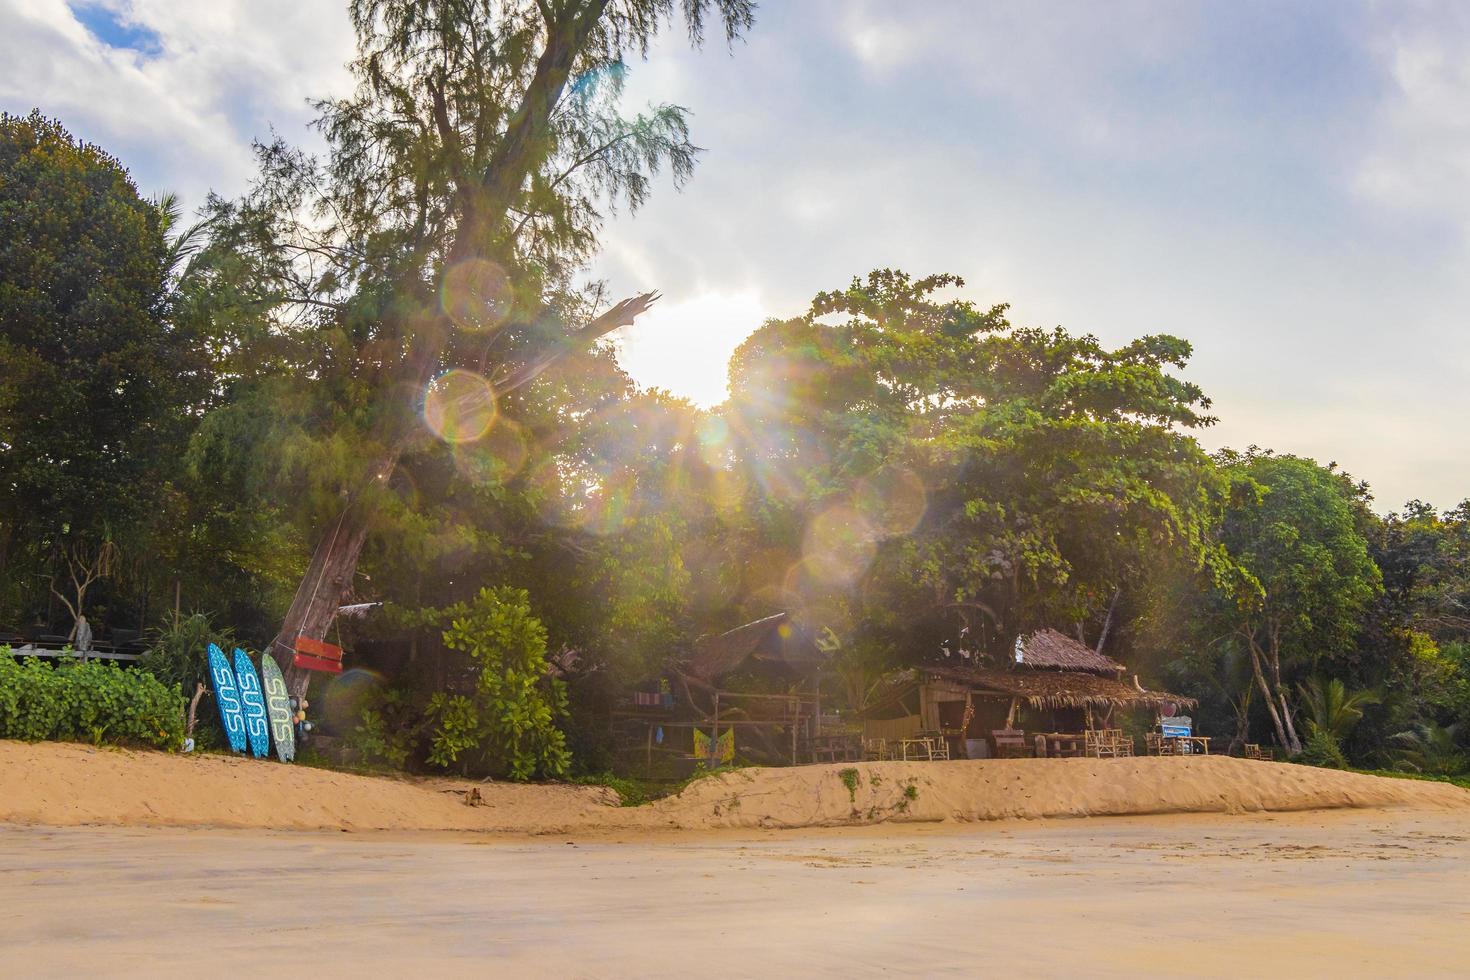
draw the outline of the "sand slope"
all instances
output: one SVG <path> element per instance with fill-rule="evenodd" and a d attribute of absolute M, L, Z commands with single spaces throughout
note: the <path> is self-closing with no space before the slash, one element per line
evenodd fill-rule
<path fill-rule="evenodd" d="M 1165 813 L 1229 813 L 1382 807 L 1470 810 L 1470 793 L 1452 786 L 1217 757 L 870 763 L 736 771 L 696 782 L 679 795 L 649 806 L 620 809 L 611 790 L 588 787 L 375 778 L 219 755 L 182 756 L 65 744 L 0 741 L 0 822 L 53 825 L 276 827 L 280 829 L 402 830 L 471 830 L 527 834 L 805 827 L 900 822 L 926 822 Z"/>

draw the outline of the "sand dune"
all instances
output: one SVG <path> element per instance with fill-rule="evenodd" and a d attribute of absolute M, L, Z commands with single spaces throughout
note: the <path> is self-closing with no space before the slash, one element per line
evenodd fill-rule
<path fill-rule="evenodd" d="M 774 828 L 1168 813 L 1231 813 L 1393 807 L 1470 810 L 1470 793 L 1452 786 L 1218 757 L 868 763 L 735 771 L 696 782 L 679 795 L 643 807 L 619 808 L 615 793 L 604 788 L 369 777 L 220 755 L 186 756 L 51 743 L 34 744 L 0 741 L 0 822 L 43 825 L 200 826 L 243 828 L 374 830 L 465 830 L 525 834 Z"/>

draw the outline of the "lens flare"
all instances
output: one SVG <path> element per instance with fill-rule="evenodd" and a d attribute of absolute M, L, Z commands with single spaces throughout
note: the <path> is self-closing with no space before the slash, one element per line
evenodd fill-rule
<path fill-rule="evenodd" d="M 860 481 L 853 495 L 854 508 L 883 536 L 899 536 L 912 532 L 921 521 L 927 506 L 927 494 L 922 480 L 911 470 L 902 466 L 890 465 L 881 468 Z"/>
<path fill-rule="evenodd" d="M 425 424 L 439 438 L 450 443 L 472 442 L 484 437 L 495 423 L 498 414 L 494 392 L 488 381 L 477 373 L 461 369 L 451 369 L 432 381 L 424 394 L 423 413 Z"/>
<path fill-rule="evenodd" d="M 876 551 L 876 533 L 866 519 L 853 508 L 840 504 L 829 508 L 814 518 L 808 525 L 803 541 L 803 557 L 806 568 L 818 581 L 831 586 L 845 586 L 856 582 L 868 568 Z"/>
<path fill-rule="evenodd" d="M 440 295 L 441 308 L 454 324 L 464 330 L 474 332 L 488 332 L 499 328 L 508 318 L 513 307 L 513 288 L 509 277 L 500 266 L 490 261 L 471 257 L 452 265 L 445 271 L 441 282 Z"/>
<path fill-rule="evenodd" d="M 636 517 L 640 509 L 636 493 L 636 477 L 629 471 L 617 471 L 600 477 L 596 485 L 587 489 L 583 504 L 586 516 L 583 526 L 585 530 L 600 536 L 607 536 L 622 530 Z"/>
<path fill-rule="evenodd" d="M 375 671 L 362 668 L 353 668 L 331 679 L 319 698 L 315 697 L 314 713 L 318 715 L 333 732 L 350 733 L 359 720 L 362 710 L 375 693 L 386 684 L 385 679 Z"/>
<path fill-rule="evenodd" d="M 730 425 L 722 416 L 711 415 L 700 418 L 695 427 L 695 442 L 700 459 L 707 465 L 713 468 L 722 468 L 728 464 L 728 457 L 732 442 L 732 435 Z"/>
<path fill-rule="evenodd" d="M 477 485 L 490 486 L 503 484 L 520 472 L 529 457 L 529 446 L 523 428 L 511 419 L 500 417 L 484 437 L 476 441 L 454 444 L 453 452 L 456 469 L 461 476 Z"/>
<path fill-rule="evenodd" d="M 539 518 L 545 524 L 568 528 L 581 526 L 587 518 L 585 508 L 578 507 L 574 498 L 567 490 L 567 484 L 554 458 L 546 458 L 534 465 L 527 473 L 527 483 L 533 491 L 531 498 Z"/>

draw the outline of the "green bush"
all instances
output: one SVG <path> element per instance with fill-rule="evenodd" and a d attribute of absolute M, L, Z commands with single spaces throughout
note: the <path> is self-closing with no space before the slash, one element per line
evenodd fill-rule
<path fill-rule="evenodd" d="M 410 692 L 401 688 L 385 688 L 372 693 L 363 701 L 357 725 L 343 736 L 343 743 L 358 753 L 366 765 L 386 764 L 395 768 L 402 768 L 408 763 L 424 724 L 421 715 L 414 705 Z"/>
<path fill-rule="evenodd" d="M 52 740 L 139 744 L 175 750 L 182 746 L 184 735 L 184 700 L 177 687 L 168 687 L 145 671 L 123 671 L 116 663 L 63 661 L 53 666 L 33 657 L 20 661 L 11 656 L 8 648 L 0 648 L 0 738 L 31 741 Z"/>
<path fill-rule="evenodd" d="M 1345 769 L 1349 767 L 1337 738 L 1325 729 L 1318 728 L 1308 739 L 1301 753 L 1294 757 L 1292 761 L 1302 764 L 1328 768 Z"/>
<path fill-rule="evenodd" d="M 481 590 L 475 600 L 458 614 L 443 635 L 446 647 L 467 653 L 477 671 L 472 694 L 436 693 L 428 704 L 427 718 L 433 730 L 428 762 L 445 768 L 458 763 L 468 771 L 472 766 L 519 780 L 565 776 L 570 760 L 564 733 L 555 725 L 567 712 L 566 683 L 550 674 L 546 651 L 546 629 L 532 613 L 526 590 L 502 587 Z"/>
<path fill-rule="evenodd" d="M 140 660 L 138 666 L 156 677 L 166 685 L 177 685 L 186 696 L 192 696 L 197 684 L 209 685 L 208 645 L 213 642 L 228 653 L 234 645 L 234 638 L 229 630 L 216 629 L 209 615 L 197 612 L 187 616 L 167 615 L 158 628 L 150 632 L 150 647 Z"/>

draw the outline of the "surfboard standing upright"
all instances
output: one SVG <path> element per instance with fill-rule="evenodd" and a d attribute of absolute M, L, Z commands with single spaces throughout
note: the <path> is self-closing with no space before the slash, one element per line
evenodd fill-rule
<path fill-rule="evenodd" d="M 271 732 L 277 757 L 283 762 L 291 762 L 294 758 L 295 745 L 294 728 L 289 693 L 282 672 L 274 658 L 269 654 L 263 654 L 260 668 Z"/>
<path fill-rule="evenodd" d="M 259 759 L 269 754 L 269 729 L 264 699 L 258 674 L 248 655 L 240 647 L 234 650 L 234 668 L 243 708 L 243 713 L 251 754 Z"/>
<path fill-rule="evenodd" d="M 240 696 L 230 664 L 222 650 L 214 643 L 208 647 L 211 682 L 223 725 L 231 750 L 235 752 L 245 752 L 247 739 L 245 721 L 241 706 Z"/>

